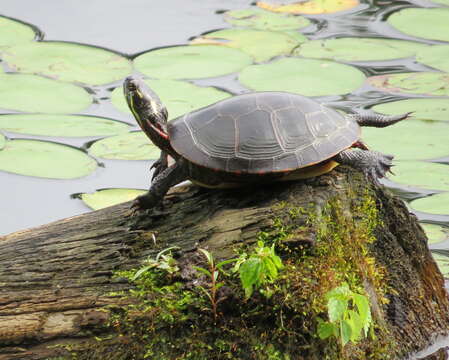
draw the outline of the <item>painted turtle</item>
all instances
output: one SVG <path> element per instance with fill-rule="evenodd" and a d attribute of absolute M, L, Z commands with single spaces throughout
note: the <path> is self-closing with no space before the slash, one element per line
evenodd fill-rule
<path fill-rule="evenodd" d="M 255 92 L 232 97 L 167 122 L 167 111 L 157 95 L 141 80 L 130 77 L 124 81 L 124 93 L 130 109 L 144 132 L 161 150 L 161 157 L 153 166 L 155 170 L 151 187 L 147 193 L 138 197 L 133 204 L 134 209 L 150 208 L 161 202 L 164 196 L 171 187 L 187 179 L 201 186 L 213 188 L 235 187 L 247 184 L 301 179 L 326 173 L 339 164 L 347 164 L 362 171 L 369 177 L 375 180 L 384 176 L 392 165 L 392 156 L 369 150 L 360 140 L 360 126 L 385 127 L 407 118 L 410 113 L 396 116 L 370 115 L 343 115 L 307 97 L 284 92 Z M 168 167 L 168 155 L 176 161 Z"/>

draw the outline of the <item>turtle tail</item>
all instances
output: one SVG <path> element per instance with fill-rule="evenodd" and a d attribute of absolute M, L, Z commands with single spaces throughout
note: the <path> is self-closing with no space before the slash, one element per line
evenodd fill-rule
<path fill-rule="evenodd" d="M 396 123 L 409 117 L 413 112 L 408 112 L 408 113 L 397 115 L 391 115 L 371 114 L 367 114 L 363 115 L 359 114 L 354 114 L 350 116 L 361 126 L 365 126 L 376 127 L 380 128 L 395 124 Z"/>

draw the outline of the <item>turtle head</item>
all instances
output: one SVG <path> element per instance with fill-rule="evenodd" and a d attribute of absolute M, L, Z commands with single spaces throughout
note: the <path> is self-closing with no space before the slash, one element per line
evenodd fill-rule
<path fill-rule="evenodd" d="M 124 95 L 130 109 L 139 125 L 146 134 L 154 141 L 154 136 L 164 137 L 164 139 L 168 139 L 167 126 L 167 120 L 168 114 L 166 109 L 155 92 L 154 92 L 145 84 L 143 80 L 130 77 L 125 79 L 123 86 Z"/>

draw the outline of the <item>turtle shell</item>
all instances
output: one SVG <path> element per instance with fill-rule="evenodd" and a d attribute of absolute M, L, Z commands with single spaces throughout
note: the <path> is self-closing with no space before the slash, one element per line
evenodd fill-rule
<path fill-rule="evenodd" d="M 195 164 L 220 171 L 252 174 L 290 171 L 316 164 L 332 157 L 356 142 L 360 135 L 360 127 L 355 121 L 311 99 L 299 95 L 282 92 L 260 92 L 236 96 L 187 114 L 168 123 L 168 131 L 171 144 L 177 153 Z"/>

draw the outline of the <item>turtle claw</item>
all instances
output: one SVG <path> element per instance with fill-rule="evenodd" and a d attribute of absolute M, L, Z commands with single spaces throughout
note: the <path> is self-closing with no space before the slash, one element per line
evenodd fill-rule
<path fill-rule="evenodd" d="M 148 193 L 141 195 L 136 198 L 135 199 L 131 206 L 131 214 L 134 215 L 143 211 L 151 209 L 155 207 L 160 201 L 160 199 L 150 192 L 146 192 Z"/>

